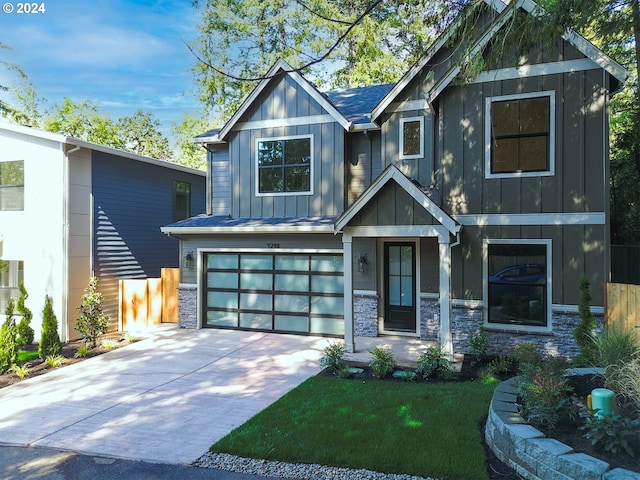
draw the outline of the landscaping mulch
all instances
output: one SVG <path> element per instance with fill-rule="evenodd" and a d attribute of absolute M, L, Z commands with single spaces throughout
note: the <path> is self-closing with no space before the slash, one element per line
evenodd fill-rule
<path fill-rule="evenodd" d="M 78 358 L 74 358 L 79 347 L 85 343 L 84 340 L 77 340 L 63 343 L 60 355 L 65 358 L 63 366 L 59 368 L 86 360 L 87 359 L 127 345 L 130 343 L 123 339 L 123 332 L 110 332 L 101 336 L 97 347 L 93 348 L 86 357 Z M 33 377 L 45 374 L 52 370 L 57 369 L 50 367 L 43 359 L 35 358 L 24 362 L 30 365 L 28 377 L 22 378 L 11 372 L 0 375 L 0 388 L 15 384 Z M 100 346 L 100 342 L 106 339 L 114 340 L 117 345 L 113 348 L 104 348 Z M 33 344 L 21 347 L 21 350 L 38 352 L 38 343 Z"/>

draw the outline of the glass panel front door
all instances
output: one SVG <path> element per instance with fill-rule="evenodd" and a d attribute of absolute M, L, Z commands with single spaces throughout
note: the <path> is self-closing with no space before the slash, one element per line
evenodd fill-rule
<path fill-rule="evenodd" d="M 385 243 L 385 295 L 384 328 L 388 331 L 416 332 L 416 309 L 415 294 L 416 286 L 415 263 L 415 243 Z"/>

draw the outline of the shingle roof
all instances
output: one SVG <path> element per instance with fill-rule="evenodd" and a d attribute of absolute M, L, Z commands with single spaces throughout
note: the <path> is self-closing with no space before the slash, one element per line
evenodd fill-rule
<path fill-rule="evenodd" d="M 378 103 L 390 91 L 394 84 L 377 85 L 337 90 L 326 92 L 325 95 L 342 115 L 354 124 L 370 123 L 370 119 L 369 114 Z"/>

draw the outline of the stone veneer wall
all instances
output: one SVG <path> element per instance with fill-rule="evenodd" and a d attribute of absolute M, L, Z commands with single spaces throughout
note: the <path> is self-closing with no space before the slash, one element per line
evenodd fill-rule
<path fill-rule="evenodd" d="M 517 401 L 518 390 L 516 377 L 501 383 L 494 391 L 485 428 L 485 439 L 488 445 L 500 460 L 512 468 L 523 478 L 531 480 L 569 480 L 573 479 L 588 480 L 640 480 L 640 473 L 619 468 L 611 469 L 608 463 L 582 453 L 576 453 L 571 447 L 551 438 L 547 438 L 544 434 L 527 423 L 518 412 Z M 584 371 L 575 374 L 591 374 L 595 373 Z"/>
<path fill-rule="evenodd" d="M 517 342 L 533 342 L 542 353 L 562 356 L 568 358 L 573 358 L 579 354 L 579 349 L 573 337 L 573 332 L 581 320 L 578 313 L 558 310 L 552 310 L 552 333 L 532 333 L 524 331 L 518 331 L 494 329 L 488 329 L 490 346 L 488 352 L 498 354 L 507 353 Z M 452 306 L 452 331 L 454 352 L 469 353 L 469 332 L 476 332 L 483 323 L 483 307 Z M 438 299 L 422 297 L 421 302 L 421 340 L 438 342 L 440 338 L 440 307 Z M 596 320 L 597 328 L 601 331 L 604 321 L 603 314 L 593 314 Z"/>
<path fill-rule="evenodd" d="M 197 285 L 193 284 L 180 284 L 178 288 L 178 324 L 180 328 L 189 328 L 193 329 L 198 328 L 197 321 Z"/>
<path fill-rule="evenodd" d="M 518 342 L 534 342 L 541 352 L 573 358 L 580 352 L 573 338 L 573 331 L 581 321 L 578 313 L 553 310 L 553 325 L 552 332 L 547 334 L 493 330 L 489 330 L 490 353 L 506 353 Z M 452 311 L 452 328 L 454 352 L 469 353 L 469 331 L 475 332 L 483 323 L 483 309 L 464 306 L 453 306 Z M 354 297 L 354 332 L 355 336 L 372 337 L 378 336 L 378 294 L 356 293 Z M 440 338 L 440 305 L 437 299 L 422 297 L 421 302 L 421 340 L 438 342 Z M 179 289 L 179 326 L 183 328 L 197 328 L 197 286 L 193 284 L 180 284 Z M 598 329 L 602 328 L 603 314 L 595 314 Z"/>

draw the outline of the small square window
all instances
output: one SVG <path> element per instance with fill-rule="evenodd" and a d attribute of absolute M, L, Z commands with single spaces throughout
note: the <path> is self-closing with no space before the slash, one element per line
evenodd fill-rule
<path fill-rule="evenodd" d="M 404 118 L 400 120 L 400 158 L 403 159 L 422 158 L 424 155 L 424 117 L 413 117 L 411 118 Z"/>
<path fill-rule="evenodd" d="M 257 166 L 258 173 L 257 178 L 257 194 L 307 194 L 312 192 L 312 158 L 313 144 L 311 136 L 297 136 L 274 139 L 259 139 L 256 144 Z"/>

